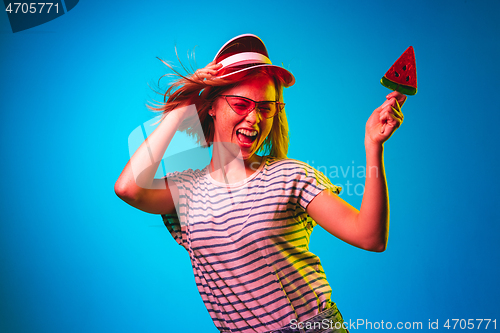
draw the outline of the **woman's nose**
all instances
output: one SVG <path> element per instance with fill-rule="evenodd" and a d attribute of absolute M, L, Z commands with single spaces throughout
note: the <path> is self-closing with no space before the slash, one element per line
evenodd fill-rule
<path fill-rule="evenodd" d="M 262 116 L 260 112 L 256 106 L 251 112 L 247 114 L 246 118 L 248 122 L 257 123 L 259 123 L 261 119 Z"/>

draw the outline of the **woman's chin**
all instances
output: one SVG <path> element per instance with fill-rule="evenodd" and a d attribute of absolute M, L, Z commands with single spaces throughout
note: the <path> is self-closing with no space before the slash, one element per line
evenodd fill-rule
<path fill-rule="evenodd" d="M 244 142 L 238 139 L 237 137 L 237 142 L 240 149 L 242 158 L 246 160 L 250 158 L 254 155 L 256 151 L 255 147 L 257 146 L 258 138 L 257 138 L 251 142 Z"/>

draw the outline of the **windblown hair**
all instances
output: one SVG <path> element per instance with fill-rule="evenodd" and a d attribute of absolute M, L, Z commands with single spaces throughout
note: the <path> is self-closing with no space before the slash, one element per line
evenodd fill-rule
<path fill-rule="evenodd" d="M 283 102 L 283 94 L 284 78 L 268 67 L 259 67 L 246 71 L 241 75 L 224 79 L 213 78 L 209 80 L 205 80 L 190 72 L 182 65 L 188 75 L 182 75 L 169 64 L 160 59 L 163 63 L 175 73 L 163 75 L 160 79 L 167 76 L 177 78 L 169 87 L 163 95 L 163 102 L 148 106 L 152 111 L 161 112 L 164 116 L 169 112 L 180 107 L 195 104 L 203 133 L 200 133 L 199 127 L 195 126 L 196 122 L 192 119 L 186 119 L 181 123 L 179 130 L 185 132 L 196 139 L 197 143 L 205 147 L 212 146 L 215 132 L 213 118 L 208 114 L 216 98 L 225 91 L 234 87 L 244 80 L 265 75 L 273 80 L 276 90 L 277 101 Z M 284 109 L 275 116 L 271 131 L 257 151 L 264 154 L 279 158 L 286 158 L 288 150 L 289 140 L 288 133 L 289 129 L 285 111 Z"/>

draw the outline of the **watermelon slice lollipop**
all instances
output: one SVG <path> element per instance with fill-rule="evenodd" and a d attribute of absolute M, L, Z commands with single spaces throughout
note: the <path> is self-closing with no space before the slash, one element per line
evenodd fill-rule
<path fill-rule="evenodd" d="M 416 66 L 414 50 L 411 45 L 396 61 L 381 79 L 381 84 L 389 89 L 394 90 L 406 95 L 415 95 L 417 92 L 417 83 Z"/>

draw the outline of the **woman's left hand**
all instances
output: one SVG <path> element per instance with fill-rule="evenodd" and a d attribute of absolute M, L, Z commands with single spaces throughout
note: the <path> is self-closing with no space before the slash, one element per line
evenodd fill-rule
<path fill-rule="evenodd" d="M 394 132 L 402 123 L 404 118 L 401 108 L 406 100 L 406 96 L 396 91 L 395 91 L 386 96 L 386 101 L 372 113 L 366 124 L 365 145 L 382 145 Z"/>

